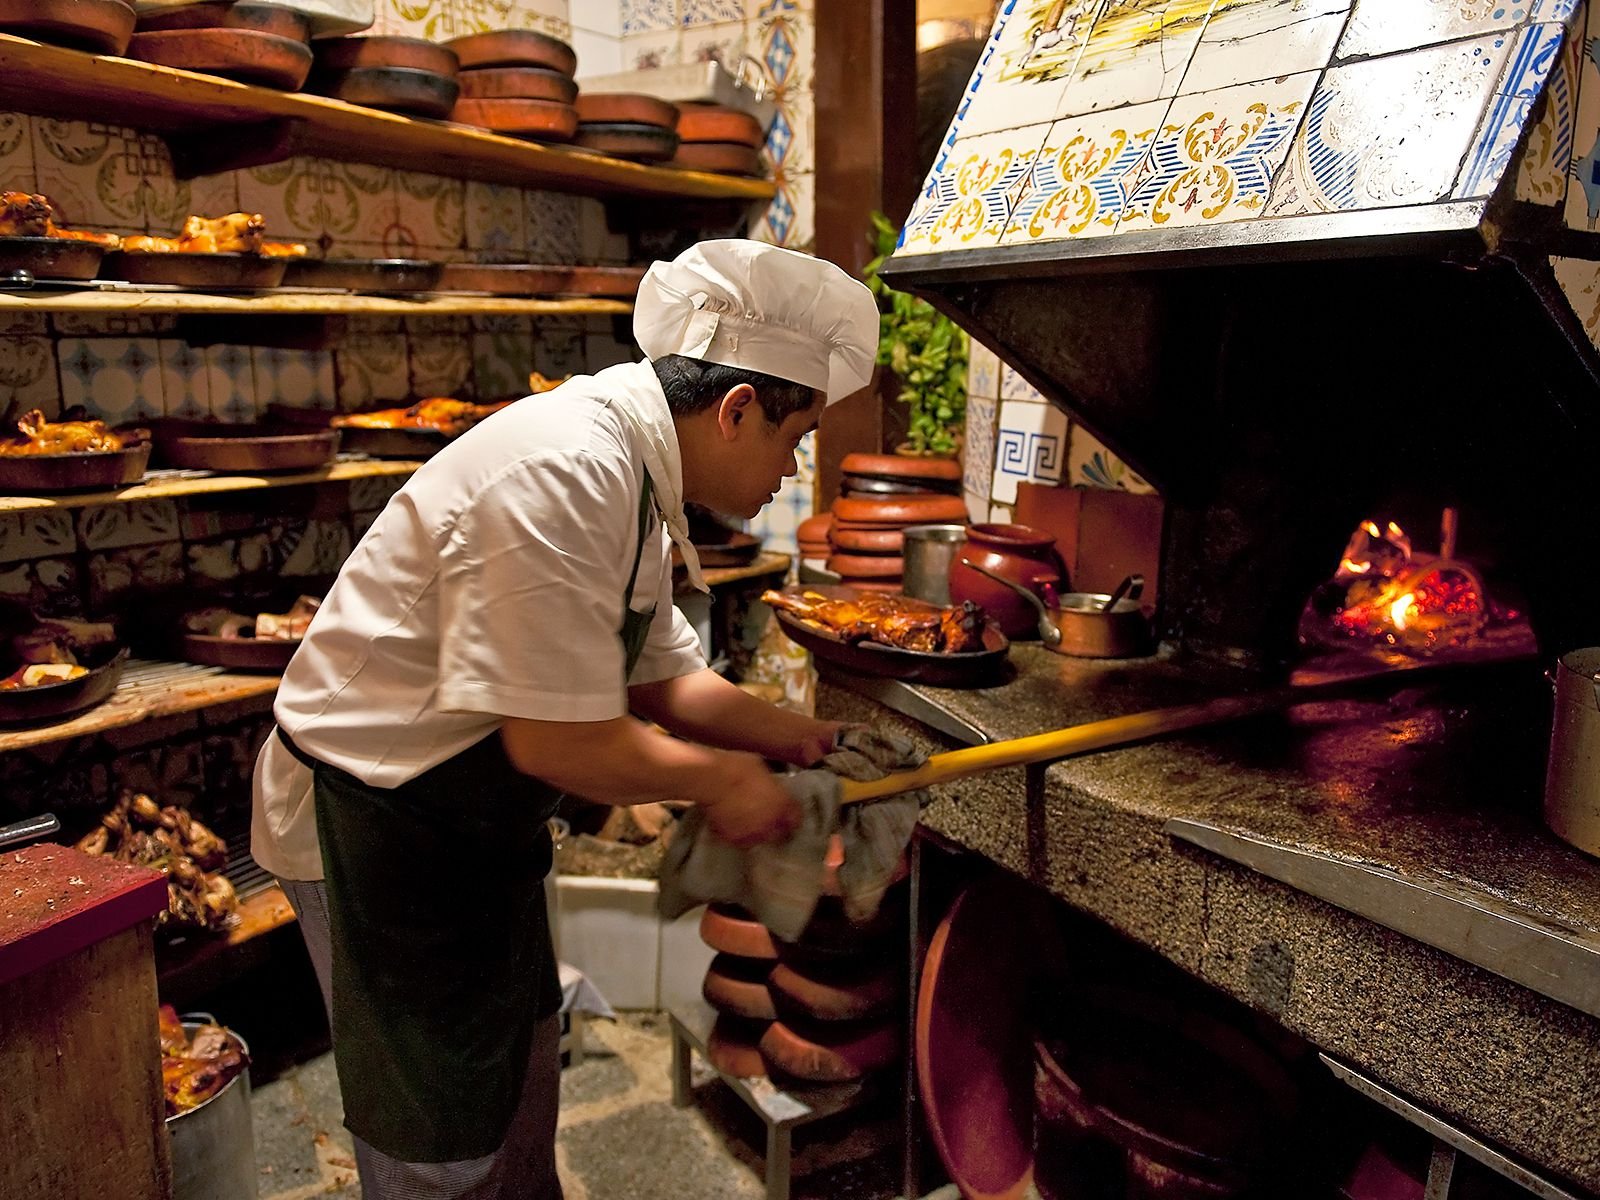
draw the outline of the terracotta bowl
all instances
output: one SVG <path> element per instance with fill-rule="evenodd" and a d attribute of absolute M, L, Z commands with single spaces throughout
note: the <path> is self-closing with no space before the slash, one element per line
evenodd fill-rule
<path fill-rule="evenodd" d="M 581 117 L 573 143 L 577 147 L 616 157 L 648 162 L 664 162 L 672 157 L 678 145 L 677 136 L 670 129 L 654 125 L 614 123 L 582 122 Z"/>
<path fill-rule="evenodd" d="M 718 1070 L 729 1075 L 742 1078 L 762 1077 L 767 1074 L 767 1067 L 758 1048 L 767 1023 L 723 1015 L 717 1018 L 708 1037 L 706 1052 L 708 1061 Z"/>
<path fill-rule="evenodd" d="M 962 478 L 961 464 L 956 459 L 946 459 L 860 453 L 850 453 L 841 458 L 840 469 L 842 473 L 893 480 L 930 480 L 959 483 Z"/>
<path fill-rule="evenodd" d="M 576 132 L 578 127 L 576 110 L 571 106 L 547 101 L 522 99 L 484 99 L 462 98 L 456 102 L 450 119 L 458 123 L 477 126 L 493 132 L 552 141 L 569 141 Z"/>
<path fill-rule="evenodd" d="M 690 104 L 681 107 L 676 126 L 679 137 L 684 142 L 703 142 L 739 144 L 758 149 L 764 141 L 764 131 L 759 121 L 753 116 L 740 110 L 714 105 Z"/>
<path fill-rule="evenodd" d="M 570 76 L 548 68 L 532 67 L 506 67 L 502 68 L 478 68 L 460 72 L 458 79 L 463 97 L 478 99 L 536 99 L 571 105 L 578 95 L 578 86 Z"/>
<path fill-rule="evenodd" d="M 781 1020 L 774 1021 L 760 1038 L 760 1051 L 769 1068 L 788 1077 L 814 1083 L 840 1083 L 853 1081 L 890 1066 L 900 1059 L 902 1048 L 899 1022 L 890 1019 L 866 1025 L 818 1023 L 800 1028 Z"/>
<path fill-rule="evenodd" d="M 425 70 L 396 67 L 358 67 L 346 69 L 324 69 L 319 67 L 311 76 L 305 90 L 360 106 L 426 117 L 443 118 L 450 116 L 460 90 L 454 77 Z"/>
<path fill-rule="evenodd" d="M 577 58 L 571 46 L 556 38 L 531 30 L 503 30 L 460 37 L 444 43 L 458 56 L 462 69 L 507 66 L 529 66 L 550 68 L 568 76 L 575 74 Z"/>
<path fill-rule="evenodd" d="M 314 47 L 318 70 L 346 70 L 356 68 L 396 68 L 425 71 L 452 78 L 456 77 L 459 63 L 455 53 L 448 48 L 425 39 L 399 36 L 350 36 L 318 40 Z"/>
<path fill-rule="evenodd" d="M 133 5 L 125 0 L 7 0 L 0 8 L 0 31 L 54 44 L 110 55 L 122 54 L 135 27 L 136 15 Z"/>
<path fill-rule="evenodd" d="M 136 32 L 128 43 L 127 56 L 147 62 L 214 75 L 246 83 L 289 91 L 298 90 L 307 78 L 313 61 L 312 51 L 301 41 L 240 28 L 230 29 L 203 28 Z"/>
<path fill-rule="evenodd" d="M 681 143 L 669 165 L 681 169 L 756 177 L 761 174 L 759 153 L 756 149 L 742 144 L 701 142 L 697 143 Z"/>
<path fill-rule="evenodd" d="M 247 2 L 235 3 L 211 2 L 188 5 L 141 16 L 136 24 L 139 32 L 205 28 L 243 29 L 304 42 L 310 39 L 310 22 L 306 16 L 295 9 L 276 4 Z"/>
<path fill-rule="evenodd" d="M 721 1013 L 750 1020 L 772 1021 L 777 1014 L 765 979 L 773 964 L 763 959 L 746 959 L 720 952 L 707 969 L 702 986 L 703 999 Z"/>
<path fill-rule="evenodd" d="M 771 1000 L 781 1015 L 814 1021 L 861 1021 L 890 1015 L 905 989 L 904 971 L 899 966 L 870 963 L 833 971 L 781 962 L 772 967 L 766 984 Z"/>
<path fill-rule="evenodd" d="M 670 131 L 674 130 L 678 120 L 679 110 L 675 105 L 650 95 L 631 93 L 605 93 L 583 92 L 575 99 L 580 123 L 621 123 L 654 126 Z"/>
<path fill-rule="evenodd" d="M 840 521 L 879 528 L 925 523 L 966 522 L 968 515 L 964 499 L 958 496 L 927 495 L 923 496 L 867 498 L 841 498 L 832 505 L 836 523 Z"/>

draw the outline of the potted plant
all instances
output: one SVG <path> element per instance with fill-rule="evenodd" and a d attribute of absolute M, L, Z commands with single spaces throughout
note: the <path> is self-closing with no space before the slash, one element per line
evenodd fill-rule
<path fill-rule="evenodd" d="M 882 213 L 873 212 L 871 241 L 877 254 L 863 269 L 863 278 L 878 300 L 880 312 L 880 338 L 876 361 L 890 370 L 899 382 L 898 399 L 908 406 L 908 438 L 896 451 L 911 456 L 955 457 L 959 451 L 964 423 L 967 390 L 968 340 L 963 330 L 927 302 L 889 287 L 879 275 L 883 261 L 892 253 L 898 238 L 897 230 Z"/>

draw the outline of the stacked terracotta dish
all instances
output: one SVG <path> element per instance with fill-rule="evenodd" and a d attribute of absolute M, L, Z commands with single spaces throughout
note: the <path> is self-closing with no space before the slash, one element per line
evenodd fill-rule
<path fill-rule="evenodd" d="M 903 569 L 903 529 L 920 524 L 966 523 L 968 516 L 961 494 L 961 465 L 955 460 L 856 453 L 842 459 L 841 496 L 834 504 L 827 533 L 829 548 L 826 567 L 841 577 L 841 583 L 866 590 L 898 592 L 901 588 Z"/>
<path fill-rule="evenodd" d="M 646 162 L 663 162 L 672 158 L 680 145 L 676 127 L 680 112 L 675 105 L 652 96 L 632 93 L 584 93 L 576 101 L 579 124 L 574 142 L 577 146 L 612 156 Z"/>
<path fill-rule="evenodd" d="M 459 97 L 450 116 L 454 121 L 509 135 L 545 141 L 569 141 L 578 130 L 577 87 L 574 76 L 578 59 L 569 44 L 532 30 L 507 30 L 459 37 L 444 44 L 459 58 Z"/>
<path fill-rule="evenodd" d="M 361 106 L 419 116 L 442 118 L 450 115 L 458 97 L 458 60 L 452 49 L 421 38 L 390 36 L 350 36 L 318 40 L 315 49 L 315 66 L 305 90 Z"/>
<path fill-rule="evenodd" d="M 757 177 L 761 172 L 759 151 L 765 139 L 765 131 L 755 117 L 741 110 L 709 104 L 688 104 L 680 109 L 676 125 L 678 144 L 676 154 L 671 157 L 669 165 L 678 168 Z"/>
<path fill-rule="evenodd" d="M 136 14 L 131 0 L 11 0 L 0 6 L 0 32 L 101 54 L 119 55 L 124 52 L 135 26 Z"/>
<path fill-rule="evenodd" d="M 707 1043 L 707 1057 L 718 1070 L 739 1077 L 764 1076 L 815 1084 L 851 1083 L 895 1065 L 902 1057 L 900 1003 L 906 991 L 902 958 L 891 949 L 906 937 L 907 897 L 902 881 L 891 886 L 877 915 L 860 926 L 847 921 L 838 892 L 837 871 L 844 855 L 836 838 L 825 866 L 824 894 L 810 923 L 795 943 L 781 941 L 741 908 L 715 903 L 706 908 L 699 927 L 703 941 L 718 952 L 704 978 L 703 997 L 719 1013 Z M 902 860 L 899 880 L 907 874 Z"/>
<path fill-rule="evenodd" d="M 242 0 L 236 3 L 219 0 L 141 15 L 126 49 L 127 57 L 171 67 L 214 75 L 244 83 L 289 91 L 299 90 L 313 65 L 308 18 L 296 10 L 276 4 Z"/>

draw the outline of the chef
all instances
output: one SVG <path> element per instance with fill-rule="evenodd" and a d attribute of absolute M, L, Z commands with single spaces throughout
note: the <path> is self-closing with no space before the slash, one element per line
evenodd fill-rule
<path fill-rule="evenodd" d="M 798 806 L 762 760 L 811 765 L 829 750 L 839 727 L 757 701 L 707 668 L 695 633 L 673 604 L 669 545 L 679 548 L 691 583 L 706 588 L 687 530 L 685 503 L 748 519 L 796 472 L 796 449 L 826 406 L 868 382 L 878 340 L 878 313 L 869 289 L 826 261 L 753 241 L 718 239 L 653 265 L 639 288 L 633 329 L 647 361 L 615 366 L 505 408 L 458 438 L 416 471 L 354 548 L 284 675 L 274 707 L 278 726 L 255 765 L 252 855 L 279 879 L 296 913 L 329 1008 L 340 1087 L 367 1198 L 560 1197 L 554 1164 L 560 997 L 542 886 L 553 855 L 546 824 L 563 792 L 614 805 L 688 798 L 722 838 L 741 846 L 785 839 L 799 818 Z"/>

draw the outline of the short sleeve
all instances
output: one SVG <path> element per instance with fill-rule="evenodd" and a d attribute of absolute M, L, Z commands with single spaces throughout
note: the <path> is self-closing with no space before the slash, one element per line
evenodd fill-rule
<path fill-rule="evenodd" d="M 623 649 L 619 633 L 625 592 L 637 537 L 638 480 L 622 462 L 592 453 L 562 452 L 531 457 L 493 478 L 457 520 L 441 557 L 439 583 L 439 708 L 554 721 L 601 721 L 624 715 L 626 708 Z"/>
<path fill-rule="evenodd" d="M 692 673 L 705 668 L 706 664 L 699 636 L 683 613 L 673 602 L 672 575 L 668 552 L 664 545 L 660 551 L 660 585 L 656 601 L 655 615 L 650 627 L 645 647 L 627 682 L 631 685 L 654 683 Z"/>

